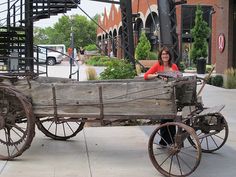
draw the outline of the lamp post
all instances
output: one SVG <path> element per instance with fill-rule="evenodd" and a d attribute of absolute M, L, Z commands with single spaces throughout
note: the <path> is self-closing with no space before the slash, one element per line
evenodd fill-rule
<path fill-rule="evenodd" d="M 211 51 L 212 43 L 211 45 L 212 41 L 212 31 L 211 32 L 209 38 L 209 45 L 208 43 L 209 50 L 208 59 L 208 63 L 211 63 L 211 53 L 212 49 Z M 211 30 L 212 30 L 212 15 L 216 13 L 216 12 L 212 6 L 211 9 L 209 12 L 209 26 Z"/>
<path fill-rule="evenodd" d="M 72 66 L 74 66 L 74 62 L 76 61 L 74 61 L 76 56 L 75 55 L 74 39 L 73 24 L 73 16 L 70 16 L 71 29 L 70 38 L 70 47 L 72 51 L 70 57 L 69 61 L 70 63 L 70 74 L 69 78 L 71 78 L 73 74 L 74 74 L 76 73 L 72 73 Z M 78 64 L 78 68 L 76 72 L 77 74 L 77 80 L 79 80 L 79 66 Z"/>

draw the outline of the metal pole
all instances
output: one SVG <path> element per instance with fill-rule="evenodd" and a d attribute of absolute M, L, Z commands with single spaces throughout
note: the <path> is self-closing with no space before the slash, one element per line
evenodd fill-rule
<path fill-rule="evenodd" d="M 26 55 L 25 57 L 27 58 L 26 63 L 26 70 L 27 70 L 33 73 L 34 71 L 33 51 L 33 23 L 32 19 L 33 13 L 33 0 L 27 0 L 25 4 L 25 24 L 26 28 L 25 35 L 25 47 L 26 45 L 25 51 Z"/>
<path fill-rule="evenodd" d="M 72 52 L 69 59 L 70 67 L 70 79 L 72 76 L 72 68 L 74 56 L 74 36 L 73 29 L 72 16 L 70 17 L 71 27 L 70 40 L 71 40 L 70 44 L 70 48 L 72 49 L 71 53 Z"/>

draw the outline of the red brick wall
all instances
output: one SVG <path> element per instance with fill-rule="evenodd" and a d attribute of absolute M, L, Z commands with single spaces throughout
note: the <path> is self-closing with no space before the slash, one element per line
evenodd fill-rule
<path fill-rule="evenodd" d="M 233 0 L 226 0 L 228 1 L 222 0 L 187 0 L 187 4 L 192 5 L 197 5 L 197 4 L 214 6 L 216 13 L 212 15 L 212 39 L 211 44 L 212 48 L 211 55 L 211 60 L 212 64 L 216 64 L 216 71 L 221 73 L 232 64 L 233 56 L 233 48 L 232 26 L 230 26 L 229 21 L 232 21 L 232 16 L 231 19 L 229 14 L 233 13 L 232 12 L 233 4 Z M 106 14 L 106 9 L 104 9 L 104 17 L 103 21 L 99 21 L 99 24 L 109 33 L 110 28 L 113 30 L 115 26 L 118 34 L 118 29 L 121 22 L 121 16 L 120 9 L 115 7 L 115 5 L 111 5 L 110 14 Z M 140 0 L 138 8 L 138 1 L 134 0 L 132 3 L 132 9 L 133 13 L 137 13 L 137 11 L 141 12 L 145 15 L 149 11 L 147 1 L 145 0 Z M 218 46 L 218 37 L 220 33 L 225 33 L 226 43 L 225 50 L 223 53 L 219 53 Z M 180 37 L 180 32 L 181 24 L 180 26 L 181 14 L 181 9 L 178 5 L 176 12 L 177 18 L 177 33 Z M 149 0 L 149 5 L 157 4 L 157 0 Z M 98 27 L 97 32 L 98 36 L 105 33 Z M 114 20 L 112 20 L 112 13 L 114 13 Z M 231 5 L 228 4 L 231 3 Z"/>

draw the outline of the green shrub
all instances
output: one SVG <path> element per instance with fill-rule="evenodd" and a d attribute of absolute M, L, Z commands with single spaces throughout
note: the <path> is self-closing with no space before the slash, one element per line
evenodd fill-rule
<path fill-rule="evenodd" d="M 149 60 L 157 60 L 158 58 L 158 56 L 156 52 L 149 52 L 148 57 Z"/>
<path fill-rule="evenodd" d="M 184 71 L 186 68 L 185 62 L 181 61 L 179 64 L 179 69 L 181 72 L 185 72 Z"/>
<path fill-rule="evenodd" d="M 212 85 L 219 87 L 222 87 L 223 85 L 223 76 L 219 75 L 215 75 L 217 76 L 212 77 L 211 81 Z"/>
<path fill-rule="evenodd" d="M 206 65 L 206 73 L 210 73 L 211 69 L 212 71 L 213 66 L 214 65 Z"/>
<path fill-rule="evenodd" d="M 185 69 L 189 70 L 196 70 L 196 67 L 190 66 Z"/>
<path fill-rule="evenodd" d="M 97 80 L 97 74 L 95 68 L 90 67 L 86 68 L 87 81 L 88 80 Z"/>
<path fill-rule="evenodd" d="M 123 60 L 111 60 L 111 61 L 108 65 L 106 69 L 100 74 L 100 79 L 104 80 L 115 79 L 132 79 L 134 78 L 136 74 L 134 69 L 132 65 Z"/>
<path fill-rule="evenodd" d="M 207 23 L 207 22 L 204 21 L 203 16 L 203 12 L 200 6 L 198 4 L 197 7 L 195 14 L 195 24 L 193 28 L 191 30 L 191 35 L 193 38 L 194 43 L 193 41 L 192 47 L 190 51 L 190 57 L 194 64 L 196 64 L 197 59 L 198 59 L 201 57 L 206 58 L 208 54 L 207 53 L 208 46 L 207 43 L 207 39 L 209 36 L 211 31 Z"/>
<path fill-rule="evenodd" d="M 236 87 L 236 69 L 232 68 L 229 68 L 224 72 L 226 76 L 225 86 L 224 84 L 225 88 L 231 89 L 235 89 Z"/>
<path fill-rule="evenodd" d="M 135 50 L 135 58 L 138 60 L 143 60 L 147 59 L 151 49 L 151 45 L 144 32 L 142 32 L 137 46 Z"/>
<path fill-rule="evenodd" d="M 87 60 L 86 61 L 85 63 L 88 65 L 95 66 L 107 66 L 108 64 L 111 60 L 112 59 L 106 56 L 93 56 L 91 57 Z"/>
<path fill-rule="evenodd" d="M 83 48 L 87 51 L 92 51 L 97 50 L 97 46 L 94 44 L 90 44 L 86 46 Z"/>
<path fill-rule="evenodd" d="M 206 82 L 207 84 L 212 85 L 212 76 L 210 76 Z"/>

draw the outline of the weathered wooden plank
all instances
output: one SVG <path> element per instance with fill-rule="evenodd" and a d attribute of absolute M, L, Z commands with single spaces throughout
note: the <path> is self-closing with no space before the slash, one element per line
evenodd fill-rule
<path fill-rule="evenodd" d="M 142 116 L 155 115 L 164 115 L 166 114 L 175 115 L 175 110 L 172 103 L 173 102 L 160 100 L 158 104 L 153 100 L 146 101 L 140 100 L 142 101 L 136 101 L 120 104 L 104 104 L 104 115 L 121 115 L 119 116 L 128 115 L 138 115 Z M 58 114 L 62 113 L 63 114 L 69 114 L 71 113 L 76 114 L 88 114 L 100 115 L 100 108 L 97 106 L 85 106 L 73 105 L 75 106 L 69 105 L 61 105 L 57 106 Z M 53 105 L 47 106 L 42 106 L 34 105 L 34 113 L 37 114 L 43 114 L 47 112 L 49 115 L 53 115 L 54 111 Z"/>
<path fill-rule="evenodd" d="M 176 114 L 176 109 L 175 100 L 173 97 L 173 88 L 171 83 L 167 83 L 163 81 L 126 80 L 121 80 L 84 82 L 68 81 L 64 79 L 61 82 L 57 79 L 43 79 L 39 79 L 34 81 L 30 81 L 30 87 L 26 82 L 19 83 L 16 87 L 29 96 L 32 100 L 34 112 L 35 116 L 40 116 L 53 115 L 55 107 L 56 107 L 58 115 L 63 116 L 61 115 L 76 117 L 101 117 L 101 104 L 103 104 L 103 111 L 104 117 L 115 117 L 119 116 L 124 117 L 133 117 L 138 116 L 143 118 L 147 117 L 148 118 L 152 117 L 175 116 Z M 101 88 L 102 94 L 102 103 L 100 102 L 99 95 L 99 88 Z M 53 94 L 53 88 L 55 88 L 55 94 Z M 55 101 L 56 105 L 53 105 Z"/>

